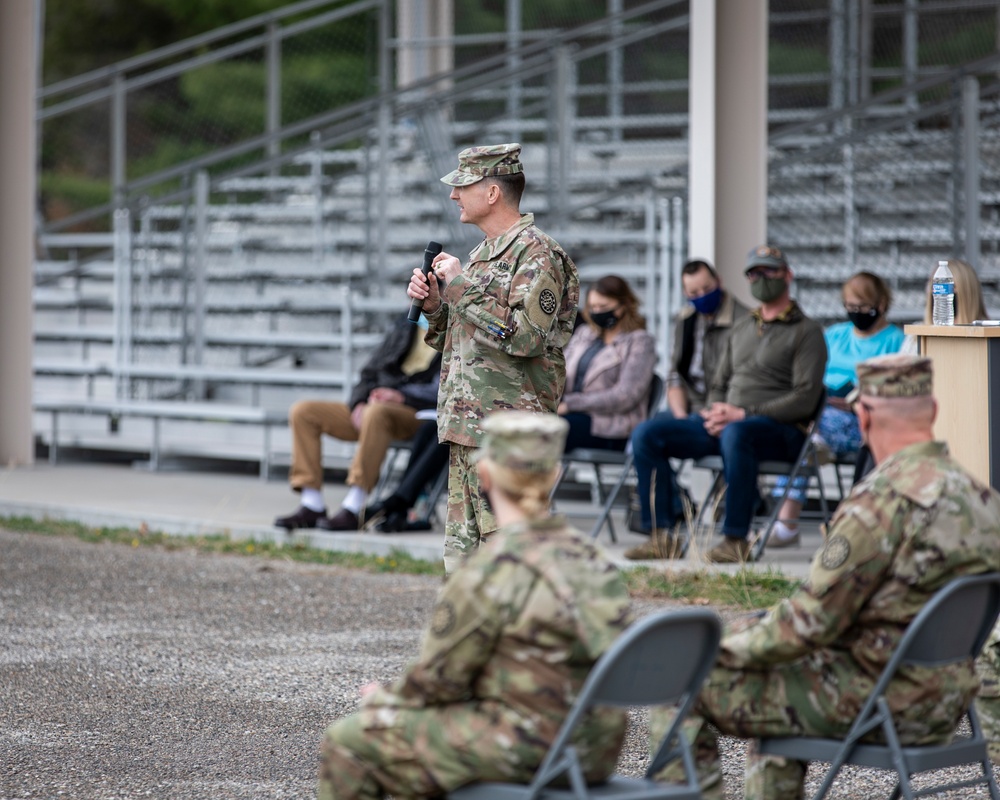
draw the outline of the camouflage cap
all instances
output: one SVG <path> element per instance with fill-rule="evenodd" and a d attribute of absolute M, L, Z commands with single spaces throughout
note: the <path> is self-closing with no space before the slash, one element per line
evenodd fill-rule
<path fill-rule="evenodd" d="M 777 247 L 764 244 L 751 249 L 747 255 L 747 260 L 745 272 L 757 266 L 774 267 L 788 267 L 788 262 L 783 252 Z"/>
<path fill-rule="evenodd" d="M 567 421 L 555 414 L 518 411 L 501 411 L 487 416 L 482 424 L 485 435 L 479 457 L 488 459 L 499 466 L 518 471 L 547 473 L 555 469 L 561 460 L 569 427 Z"/>
<path fill-rule="evenodd" d="M 932 365 L 930 358 L 918 356 L 899 354 L 890 354 L 861 361 L 856 365 L 857 381 L 856 387 L 848 396 L 846 402 L 855 403 L 861 396 L 891 398 L 902 398 L 924 396 L 930 396 L 933 390 Z"/>
<path fill-rule="evenodd" d="M 459 152 L 459 167 L 440 179 L 443 183 L 453 186 L 468 186 L 489 177 L 517 174 L 523 172 L 523 166 L 519 159 L 521 145 L 517 143 L 471 147 Z"/>

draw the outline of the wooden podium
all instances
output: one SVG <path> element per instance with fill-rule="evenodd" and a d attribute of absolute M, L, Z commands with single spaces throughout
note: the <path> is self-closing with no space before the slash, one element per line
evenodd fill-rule
<path fill-rule="evenodd" d="M 914 324 L 905 326 L 905 332 L 918 338 L 921 353 L 931 358 L 933 365 L 933 386 L 939 409 L 934 431 L 935 438 L 946 442 L 952 455 L 976 477 L 1000 491 L 1000 408 L 995 415 L 992 410 L 1000 401 L 1000 326 L 982 326 L 966 325 L 940 326 Z"/>

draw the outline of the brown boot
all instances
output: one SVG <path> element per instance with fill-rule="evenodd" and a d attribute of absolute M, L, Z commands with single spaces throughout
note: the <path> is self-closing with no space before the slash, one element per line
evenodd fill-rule
<path fill-rule="evenodd" d="M 655 529 L 648 542 L 628 549 L 624 554 L 625 558 L 632 560 L 652 560 L 680 558 L 683 554 L 683 543 L 667 529 Z"/>
<path fill-rule="evenodd" d="M 748 540 L 724 537 L 722 543 L 710 550 L 706 556 L 708 561 L 714 563 L 746 563 L 752 561 L 751 552 L 751 546 Z"/>

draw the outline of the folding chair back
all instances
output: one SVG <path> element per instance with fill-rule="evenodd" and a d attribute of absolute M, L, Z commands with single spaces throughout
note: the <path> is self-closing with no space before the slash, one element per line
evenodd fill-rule
<path fill-rule="evenodd" d="M 761 740 L 760 753 L 805 760 L 824 760 L 832 763 L 814 798 L 825 796 L 842 764 L 850 764 L 896 770 L 898 774 L 897 797 L 900 793 L 909 800 L 917 795 L 986 784 L 992 800 L 1000 800 L 1000 795 L 987 752 L 987 743 L 972 704 L 967 710 L 972 732 L 970 736 L 961 736 L 944 745 L 903 746 L 899 739 L 884 692 L 902 665 L 917 665 L 931 669 L 977 658 L 1000 613 L 1000 572 L 955 579 L 938 591 L 910 624 L 844 740 L 797 737 Z M 913 792 L 909 778 L 913 773 L 977 762 L 981 765 L 981 776 Z M 880 730 L 886 745 L 861 743 L 868 734 Z"/>
<path fill-rule="evenodd" d="M 605 524 L 608 525 L 611 541 L 616 542 L 616 535 L 610 514 L 613 503 L 628 477 L 632 464 L 631 447 L 629 443 L 624 452 L 591 448 L 576 448 L 564 454 L 560 475 L 550 494 L 554 496 L 572 463 L 579 462 L 592 464 L 595 472 L 595 485 L 600 509 L 590 534 L 592 538 L 596 538 Z M 665 382 L 658 374 L 654 373 L 651 380 L 647 405 L 647 418 L 652 417 L 660 407 L 665 394 Z M 602 466 L 620 467 L 618 480 L 609 493 L 605 493 L 600 471 Z"/>
<path fill-rule="evenodd" d="M 483 800 L 499 798 L 576 798 L 580 800 L 593 797 L 635 800 L 699 800 L 700 792 L 691 749 L 680 730 L 706 677 L 714 664 L 721 635 L 721 624 L 717 615 L 708 609 L 685 609 L 660 612 L 641 619 L 628 628 L 594 666 L 558 734 L 530 784 L 474 783 L 449 794 L 451 800 Z M 628 707 L 676 704 L 678 708 L 676 716 L 642 779 L 614 776 L 600 786 L 588 787 L 572 741 L 575 730 L 590 709 L 600 706 Z M 682 758 L 686 779 L 684 784 L 657 783 L 650 778 L 673 758 Z M 569 784 L 569 788 L 552 788 L 555 781 Z"/>

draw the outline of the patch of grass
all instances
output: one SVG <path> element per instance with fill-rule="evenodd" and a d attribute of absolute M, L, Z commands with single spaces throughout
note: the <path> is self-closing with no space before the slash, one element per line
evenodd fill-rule
<path fill-rule="evenodd" d="M 85 542 L 119 544 L 133 547 L 148 546 L 169 550 L 195 550 L 199 552 L 227 554 L 345 567 L 380 573 L 386 572 L 443 576 L 443 564 L 414 558 L 401 550 L 394 550 L 387 556 L 339 552 L 309 547 L 300 543 L 279 544 L 232 538 L 225 534 L 185 537 L 145 529 L 94 527 L 71 521 L 39 520 L 22 517 L 0 517 L 0 527 L 12 531 L 77 538 Z M 658 571 L 643 566 L 623 572 L 630 591 L 634 597 L 680 600 L 691 604 L 746 609 L 765 608 L 794 592 L 800 582 L 775 571 L 760 572 L 745 570 L 733 574 L 702 571 Z"/>
<path fill-rule="evenodd" d="M 694 605 L 724 606 L 745 609 L 763 609 L 788 596 L 799 587 L 801 582 L 770 569 L 763 572 L 742 570 L 734 574 L 703 571 L 658 571 L 643 566 L 626 572 L 626 579 L 632 596 L 651 598 L 668 598 L 684 601 Z"/>
<path fill-rule="evenodd" d="M 51 520 L 38 520 L 23 517 L 0 517 L 0 527 L 13 531 L 55 536 L 75 537 L 86 542 L 120 544 L 136 547 L 151 546 L 167 550 L 196 550 L 200 552 L 239 555 L 326 565 L 334 565 L 380 573 L 389 572 L 443 576 L 443 565 L 414 558 L 402 550 L 395 549 L 387 556 L 338 552 L 314 548 L 298 543 L 277 544 L 246 539 L 235 539 L 225 534 L 194 536 L 174 536 L 146 529 L 94 527 L 71 521 Z"/>

